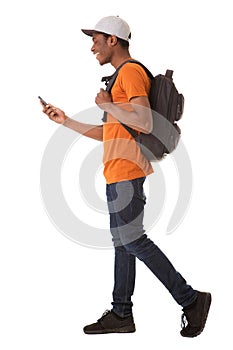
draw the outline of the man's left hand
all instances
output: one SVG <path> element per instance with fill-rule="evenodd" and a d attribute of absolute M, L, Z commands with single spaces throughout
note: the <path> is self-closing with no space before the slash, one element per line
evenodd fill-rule
<path fill-rule="evenodd" d="M 101 88 L 99 93 L 97 95 L 95 99 L 95 102 L 101 109 L 106 110 L 108 104 L 112 102 L 112 99 L 111 94 L 108 93 L 108 92 Z"/>

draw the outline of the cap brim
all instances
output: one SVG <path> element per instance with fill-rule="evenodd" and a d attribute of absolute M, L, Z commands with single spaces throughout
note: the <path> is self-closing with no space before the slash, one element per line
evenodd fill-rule
<path fill-rule="evenodd" d="M 92 37 L 95 31 L 95 30 L 81 29 L 82 32 L 87 35 Z"/>

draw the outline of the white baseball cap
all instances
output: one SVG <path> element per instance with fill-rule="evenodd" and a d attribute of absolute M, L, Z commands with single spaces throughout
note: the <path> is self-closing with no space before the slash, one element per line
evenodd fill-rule
<path fill-rule="evenodd" d="M 99 32 L 111 35 L 114 35 L 121 39 L 126 40 L 124 41 L 129 41 L 131 34 L 130 28 L 126 21 L 125 21 L 118 16 L 110 16 L 102 18 L 95 26 L 94 29 L 81 29 L 83 33 L 89 36 L 93 36 L 94 32 Z"/>

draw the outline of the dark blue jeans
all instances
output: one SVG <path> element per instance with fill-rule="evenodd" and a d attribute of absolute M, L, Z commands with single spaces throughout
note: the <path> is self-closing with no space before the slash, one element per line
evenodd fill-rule
<path fill-rule="evenodd" d="M 106 192 L 110 218 L 110 228 L 114 245 L 115 253 L 114 287 L 113 292 L 113 311 L 121 317 L 125 317 L 132 314 L 132 308 L 133 304 L 131 300 L 134 291 L 135 281 L 135 258 L 140 259 L 164 285 L 171 294 L 177 303 L 183 307 L 190 305 L 197 298 L 197 293 L 175 269 L 163 252 L 148 238 L 143 227 L 144 206 L 146 202 L 143 186 L 145 178 L 140 178 L 129 181 L 124 181 L 107 185 Z"/>

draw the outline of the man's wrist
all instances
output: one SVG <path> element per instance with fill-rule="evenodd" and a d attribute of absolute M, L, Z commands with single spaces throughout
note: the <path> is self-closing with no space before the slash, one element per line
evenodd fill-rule
<path fill-rule="evenodd" d="M 65 118 L 63 123 L 62 124 L 62 125 L 67 126 L 66 124 L 69 124 L 70 118 L 69 117 L 65 115 L 65 117 L 63 118 Z"/>

